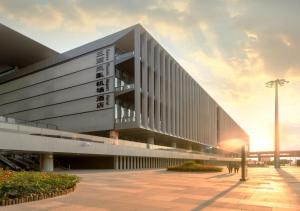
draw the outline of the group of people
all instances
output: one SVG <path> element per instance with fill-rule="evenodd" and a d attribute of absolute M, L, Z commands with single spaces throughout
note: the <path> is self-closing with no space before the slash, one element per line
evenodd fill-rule
<path fill-rule="evenodd" d="M 233 170 L 236 175 L 239 171 L 240 166 L 238 162 L 233 162 L 235 163 L 231 162 L 227 164 L 228 171 L 230 174 L 233 173 Z"/>

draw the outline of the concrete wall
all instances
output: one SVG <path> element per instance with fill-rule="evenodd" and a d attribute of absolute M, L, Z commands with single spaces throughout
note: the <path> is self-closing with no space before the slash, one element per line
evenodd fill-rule
<path fill-rule="evenodd" d="M 52 66 L 41 71 L 0 85 L 0 115 L 11 117 L 32 122 L 44 122 L 57 125 L 60 129 L 81 132 L 113 129 L 114 123 L 114 46 L 110 46 L 78 57 L 66 62 Z"/>

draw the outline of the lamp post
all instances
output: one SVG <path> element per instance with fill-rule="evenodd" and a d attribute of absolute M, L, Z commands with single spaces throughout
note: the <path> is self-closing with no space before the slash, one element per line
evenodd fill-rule
<path fill-rule="evenodd" d="M 284 79 L 275 79 L 277 80 L 273 80 L 266 83 L 266 87 L 271 88 L 275 88 L 275 141 L 274 160 L 274 167 L 276 168 L 280 168 L 280 152 L 279 133 L 279 121 L 278 102 L 278 87 L 283 86 L 287 83 L 290 82 Z"/>

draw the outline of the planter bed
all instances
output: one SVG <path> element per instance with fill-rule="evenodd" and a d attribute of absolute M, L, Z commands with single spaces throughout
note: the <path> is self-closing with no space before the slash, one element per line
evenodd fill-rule
<path fill-rule="evenodd" d="M 3 206 L 21 203 L 33 201 L 40 200 L 53 197 L 62 195 L 74 191 L 76 185 L 79 180 L 77 176 L 71 175 L 54 173 L 34 172 L 16 172 L 12 171 L 0 170 L 0 205 Z"/>

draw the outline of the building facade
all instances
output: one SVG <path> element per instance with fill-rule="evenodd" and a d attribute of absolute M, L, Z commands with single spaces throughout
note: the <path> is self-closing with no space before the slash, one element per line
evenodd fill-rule
<path fill-rule="evenodd" d="M 135 25 L 121 31 L 72 50 L 62 54 L 55 54 L 46 59 L 7 72 L 0 77 L 0 115 L 31 124 L 47 125 L 56 129 L 81 133 L 118 138 L 126 140 L 212 153 L 234 154 L 239 153 L 241 145 L 248 143 L 248 136 L 243 130 L 218 104 L 141 25 Z"/>

